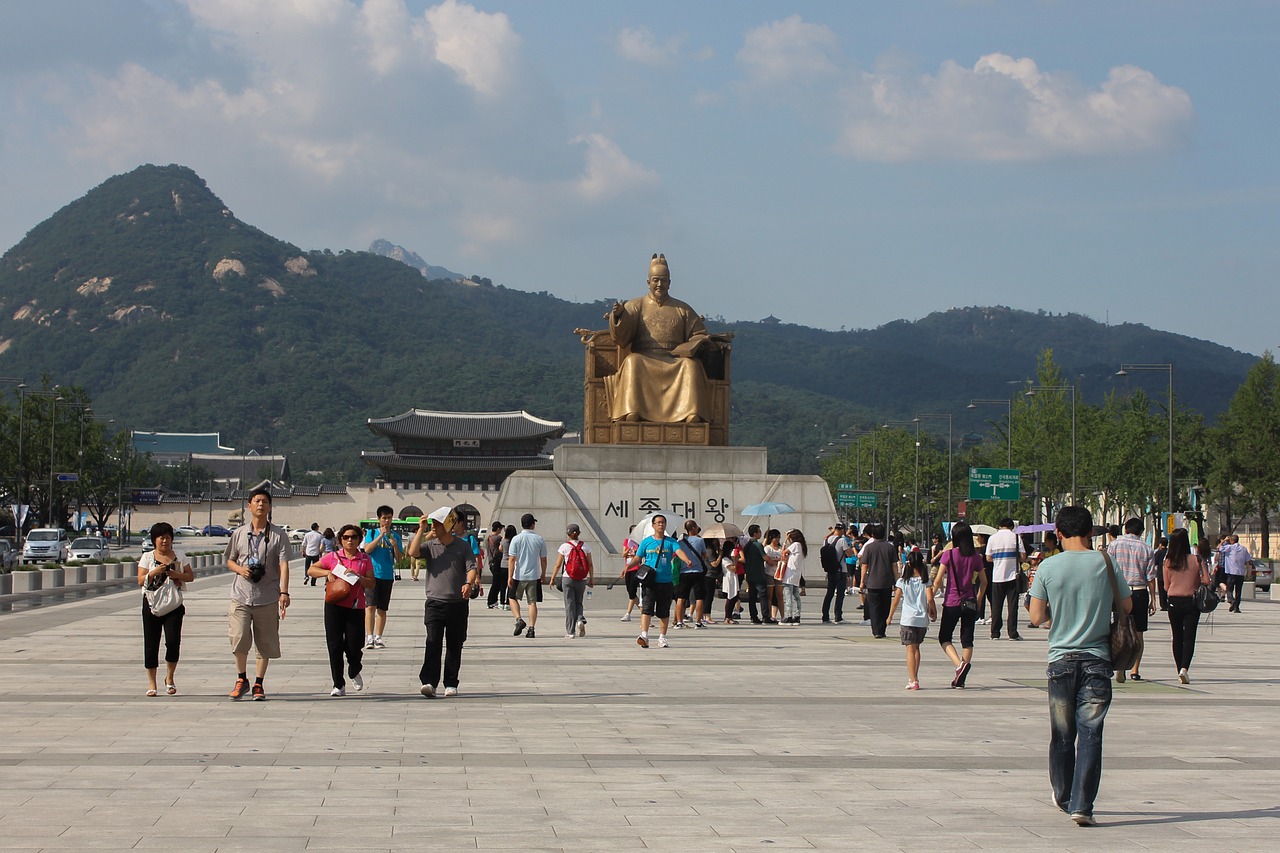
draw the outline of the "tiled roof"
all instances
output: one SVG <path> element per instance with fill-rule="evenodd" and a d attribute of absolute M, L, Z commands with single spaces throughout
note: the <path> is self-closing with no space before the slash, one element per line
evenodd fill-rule
<path fill-rule="evenodd" d="M 466 439 L 495 440 L 540 437 L 559 437 L 565 430 L 563 422 L 548 421 L 530 415 L 522 410 L 506 412 L 441 412 L 413 409 L 394 417 L 369 419 L 367 423 L 369 429 L 377 435 L 437 439 Z"/>
<path fill-rule="evenodd" d="M 367 452 L 362 452 L 362 460 L 372 467 L 399 468 L 421 470 L 479 470 L 490 471 L 551 469 L 552 458 L 547 455 L 491 457 L 453 457 L 402 455 L 391 452 Z"/>

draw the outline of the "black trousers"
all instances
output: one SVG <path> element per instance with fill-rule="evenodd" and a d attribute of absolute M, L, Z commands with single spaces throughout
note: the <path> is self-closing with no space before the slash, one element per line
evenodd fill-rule
<path fill-rule="evenodd" d="M 487 603 L 490 609 L 500 604 L 507 605 L 508 593 L 508 571 L 505 565 L 491 569 L 491 576 L 490 586 L 487 597 Z"/>
<path fill-rule="evenodd" d="M 874 588 L 866 590 L 866 607 L 867 617 L 870 621 L 871 630 L 874 637 L 882 637 L 886 635 L 888 613 L 891 601 L 892 590 L 887 588 Z"/>
<path fill-rule="evenodd" d="M 1004 623 L 1003 614 L 1007 610 L 1008 624 L 1007 635 L 1011 638 L 1019 635 L 1018 628 L 1018 597 L 1017 590 L 1018 582 L 1016 578 L 1006 582 L 998 582 L 991 584 L 991 627 L 990 636 L 996 638 L 1000 636 Z"/>
<path fill-rule="evenodd" d="M 1180 670 L 1190 668 L 1194 652 L 1200 614 L 1193 597 L 1169 596 L 1168 617 L 1171 625 L 1172 649 L 1176 667 Z"/>
<path fill-rule="evenodd" d="M 763 575 L 757 580 L 748 578 L 749 587 L 748 604 L 750 618 L 754 621 L 761 620 L 769 622 L 772 618 L 772 605 L 767 596 L 768 590 L 767 582 Z M 758 602 L 760 606 L 759 612 L 757 608 Z"/>
<path fill-rule="evenodd" d="M 179 662 L 182 624 L 185 613 L 185 604 L 158 618 L 152 614 L 148 603 L 144 596 L 142 603 L 142 617 L 144 636 L 144 668 L 149 669 L 157 669 L 161 636 L 163 632 L 166 647 L 165 660 L 168 664 Z"/>
<path fill-rule="evenodd" d="M 326 602 L 323 611 L 326 641 L 333 686 L 344 687 L 344 654 L 347 662 L 347 674 L 353 678 L 361 672 L 365 632 L 365 612 L 363 608 L 346 607 Z"/>
<path fill-rule="evenodd" d="M 1238 575 L 1226 574 L 1227 597 L 1229 603 L 1235 610 L 1239 611 L 1240 607 L 1240 599 L 1242 594 L 1245 575 Z"/>
<path fill-rule="evenodd" d="M 827 572 L 827 588 L 822 607 L 822 621 L 827 622 L 830 618 L 831 605 L 834 597 L 835 607 L 835 619 L 840 622 L 843 618 L 843 608 L 847 585 L 847 576 L 841 571 Z"/>
<path fill-rule="evenodd" d="M 468 600 L 446 601 L 427 599 L 424 606 L 424 623 L 426 630 L 424 660 L 420 673 L 420 683 L 446 687 L 458 687 L 463 646 L 466 640 L 468 621 Z M 443 682 L 441 682 L 441 659 L 443 651 Z"/>

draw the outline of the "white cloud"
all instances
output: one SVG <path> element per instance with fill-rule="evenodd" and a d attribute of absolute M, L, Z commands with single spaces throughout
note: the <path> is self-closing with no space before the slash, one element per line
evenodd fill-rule
<path fill-rule="evenodd" d="M 827 26 L 805 22 L 799 15 L 793 15 L 783 20 L 770 22 L 747 32 L 743 46 L 737 55 L 737 61 L 750 81 L 770 86 L 776 86 L 807 81 L 828 76 L 837 70 L 838 37 Z"/>
<path fill-rule="evenodd" d="M 639 188 L 657 185 L 659 181 L 657 174 L 639 164 L 625 155 L 616 143 L 600 134 L 593 133 L 577 137 L 573 142 L 584 143 L 587 147 L 586 169 L 576 184 L 579 194 L 588 199 L 599 199 L 618 196 Z"/>
<path fill-rule="evenodd" d="M 619 55 L 626 60 L 658 68 L 666 68 L 672 66 L 678 57 L 684 39 L 678 36 L 672 36 L 660 42 L 651 30 L 646 27 L 621 29 L 616 40 L 616 48 Z"/>
<path fill-rule="evenodd" d="M 888 161 L 943 159 L 982 161 L 1029 161 L 1063 158 L 1128 155 L 1157 152 L 1174 147 L 1184 140 L 1195 118 L 1190 97 L 1184 90 L 1161 83 L 1152 73 L 1133 66 L 1114 67 L 1101 87 L 1088 91 L 1070 74 L 1042 72 L 1033 60 L 996 53 L 981 57 L 971 69 L 946 61 L 935 75 L 910 76 L 899 72 L 859 73 L 844 88 L 840 150 L 857 159 Z"/>
<path fill-rule="evenodd" d="M 492 95 L 511 79 L 511 59 L 520 49 L 520 40 L 506 15 L 501 13 L 487 14 L 456 0 L 445 0 L 427 11 L 424 16 L 431 28 L 435 44 L 435 58 L 455 71 L 464 82 L 483 94 Z"/>

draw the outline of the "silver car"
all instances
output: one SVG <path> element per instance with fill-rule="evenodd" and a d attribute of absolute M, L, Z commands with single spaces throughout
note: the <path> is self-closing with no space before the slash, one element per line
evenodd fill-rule
<path fill-rule="evenodd" d="M 69 555 L 70 560 L 94 563 L 98 563 L 108 558 L 109 554 L 106 540 L 100 537 L 83 537 L 75 539 L 71 544 Z"/>

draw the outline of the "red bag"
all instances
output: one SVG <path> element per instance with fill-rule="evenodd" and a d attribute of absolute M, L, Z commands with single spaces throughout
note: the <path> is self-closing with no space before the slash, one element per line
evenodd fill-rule
<path fill-rule="evenodd" d="M 572 580 L 579 581 L 586 579 L 588 575 L 588 569 L 586 557 L 582 541 L 572 542 L 570 552 L 566 559 L 565 572 Z"/>

